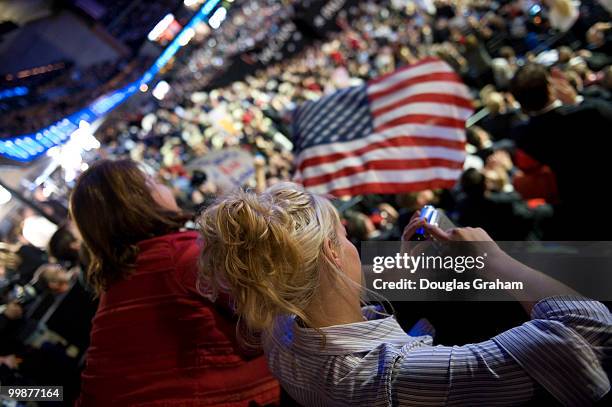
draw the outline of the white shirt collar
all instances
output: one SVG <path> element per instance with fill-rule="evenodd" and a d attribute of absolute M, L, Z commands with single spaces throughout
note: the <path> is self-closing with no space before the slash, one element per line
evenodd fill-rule
<path fill-rule="evenodd" d="M 530 114 L 531 117 L 538 116 L 553 110 L 563 105 L 561 101 L 557 99 L 555 101 L 539 111 L 531 113 Z"/>
<path fill-rule="evenodd" d="M 311 328 L 300 327 L 295 321 L 293 317 L 285 317 L 278 320 L 274 333 L 274 340 L 284 347 L 291 347 L 293 351 L 322 355 L 344 355 L 356 353 L 368 352 L 384 344 L 412 347 L 421 344 L 432 344 L 432 336 L 423 336 L 413 337 L 404 332 L 394 316 L 382 317 L 372 312 L 372 307 L 363 307 L 363 313 L 367 320 L 349 324 L 320 328 L 320 332 Z"/>

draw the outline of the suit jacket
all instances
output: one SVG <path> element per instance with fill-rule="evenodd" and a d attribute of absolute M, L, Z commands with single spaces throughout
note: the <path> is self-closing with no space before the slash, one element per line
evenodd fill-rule
<path fill-rule="evenodd" d="M 602 101 L 589 100 L 575 106 L 562 106 L 530 118 L 529 122 L 517 129 L 514 138 L 517 146 L 539 162 L 549 166 L 556 175 L 560 202 L 556 210 L 554 239 L 610 240 L 609 232 L 605 229 L 612 225 L 612 218 L 606 214 L 610 205 L 608 196 L 610 165 L 610 154 L 612 150 L 612 105 Z"/>

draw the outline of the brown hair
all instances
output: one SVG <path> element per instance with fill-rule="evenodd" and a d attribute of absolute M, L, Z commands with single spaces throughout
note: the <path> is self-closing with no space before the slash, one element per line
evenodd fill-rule
<path fill-rule="evenodd" d="M 545 66 L 535 63 L 528 63 L 523 66 L 517 71 L 510 84 L 510 91 L 526 113 L 533 113 L 541 110 L 545 108 L 549 102 L 551 97 L 549 86 L 549 72 Z"/>
<path fill-rule="evenodd" d="M 189 217 L 185 214 L 172 212 L 161 207 L 151 196 L 148 176 L 139 168 L 138 164 L 130 160 L 101 160 L 94 164 L 80 176 L 72 193 L 70 204 L 70 213 L 81 234 L 91 260 L 88 271 L 88 279 L 98 294 L 114 282 L 126 278 L 133 270 L 139 249 L 137 243 L 143 240 L 159 236 L 179 230 Z"/>

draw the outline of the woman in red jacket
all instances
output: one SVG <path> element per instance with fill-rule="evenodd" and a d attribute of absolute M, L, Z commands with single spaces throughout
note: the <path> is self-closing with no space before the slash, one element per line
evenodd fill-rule
<path fill-rule="evenodd" d="M 95 164 L 80 177 L 71 197 L 71 212 L 91 257 L 88 279 L 100 296 L 100 305 L 93 322 L 90 346 L 82 379 L 81 396 L 76 405 L 91 406 L 220 406 L 225 407 L 274 404 L 278 401 L 279 387 L 268 371 L 265 359 L 261 356 L 247 356 L 235 339 L 236 324 L 228 307 L 210 302 L 196 290 L 197 273 L 196 264 L 200 249 L 197 232 L 180 232 L 187 218 L 180 211 L 170 190 L 145 174 L 136 163 L 128 160 L 114 161 L 103 160 Z"/>

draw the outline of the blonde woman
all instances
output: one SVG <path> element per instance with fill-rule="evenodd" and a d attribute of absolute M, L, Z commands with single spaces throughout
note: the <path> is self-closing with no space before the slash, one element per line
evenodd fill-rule
<path fill-rule="evenodd" d="M 612 317 L 604 304 L 584 299 L 578 301 L 555 295 L 570 290 L 561 284 L 511 259 L 500 251 L 489 266 L 501 277 L 512 275 L 534 291 L 529 294 L 543 299 L 536 304 L 524 303 L 533 320 L 482 343 L 451 347 L 433 345 L 430 336 L 411 337 L 402 330 L 393 316 L 382 316 L 361 307 L 361 263 L 356 249 L 349 241 L 334 206 L 326 198 L 308 193 L 293 184 L 276 184 L 263 193 L 236 192 L 207 209 L 199 220 L 205 244 L 201 259 L 202 281 L 212 282 L 212 291 L 231 291 L 236 310 L 251 332 L 261 332 L 270 369 L 290 395 L 303 406 L 344 405 L 363 406 L 414 405 L 516 405 L 530 400 L 542 387 L 565 405 L 589 404 L 605 395 L 611 386 L 602 365 L 606 354 L 609 359 Z M 456 229 L 450 232 L 426 226 L 431 234 L 442 240 L 491 241 L 482 229 Z M 406 228 L 404 237 L 408 238 L 424 223 L 415 217 Z"/>
<path fill-rule="evenodd" d="M 548 7 L 548 17 L 551 27 L 560 31 L 563 32 L 570 30 L 578 18 L 579 14 L 580 1 L 572 0 L 544 0 L 544 4 Z"/>

